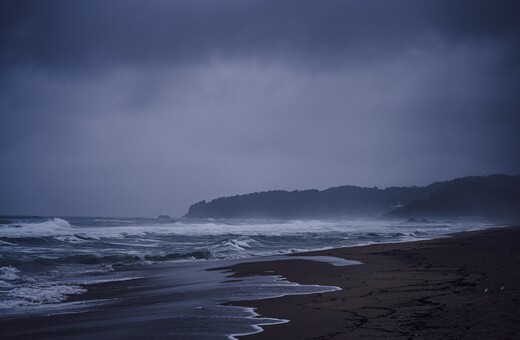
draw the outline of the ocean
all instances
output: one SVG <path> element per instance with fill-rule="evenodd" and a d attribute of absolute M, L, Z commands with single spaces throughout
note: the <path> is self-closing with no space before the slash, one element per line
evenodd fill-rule
<path fill-rule="evenodd" d="M 340 288 L 297 284 L 276 276 L 230 279 L 227 272 L 207 269 L 227 266 L 241 262 L 283 259 L 285 255 L 305 251 L 379 243 L 400 242 L 434 238 L 453 232 L 483 229 L 487 224 L 474 221 L 386 221 L 377 219 L 281 221 L 269 220 L 206 220 L 129 218 L 45 217 L 20 218 L 3 216 L 0 220 L 0 320 L 7 321 L 29 316 L 86 315 L 99 319 L 107 318 L 106 311 L 111 310 L 110 323 L 127 324 L 136 337 L 142 330 L 142 335 L 171 336 L 186 339 L 206 339 L 231 338 L 235 335 L 258 332 L 263 324 L 287 322 L 258 316 L 252 309 L 225 305 L 226 302 L 267 298 L 292 294 L 303 294 L 332 291 Z M 312 260 L 329 262 L 333 265 L 353 265 L 357 263 L 333 258 L 316 258 Z M 111 294 L 101 294 L 103 285 L 111 285 Z M 101 329 L 101 335 L 110 336 Z"/>

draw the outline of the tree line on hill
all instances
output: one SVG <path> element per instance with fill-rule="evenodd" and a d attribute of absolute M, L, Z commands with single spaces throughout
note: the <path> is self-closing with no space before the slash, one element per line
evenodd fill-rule
<path fill-rule="evenodd" d="M 339 186 L 320 191 L 316 190 L 287 191 L 277 190 L 218 198 L 209 202 L 203 201 L 191 205 L 185 217 L 190 218 L 258 218 L 291 219 L 361 217 L 431 218 L 480 217 L 499 220 L 520 218 L 520 176 L 498 175 L 465 177 L 443 182 L 438 182 L 422 187 L 391 187 L 383 189 L 375 187 Z"/>

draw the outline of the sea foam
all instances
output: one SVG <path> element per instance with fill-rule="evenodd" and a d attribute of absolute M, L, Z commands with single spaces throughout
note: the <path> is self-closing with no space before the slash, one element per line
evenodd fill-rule
<path fill-rule="evenodd" d="M 20 271 L 16 268 L 11 266 L 6 266 L 8 267 L 1 267 L 0 270 L 0 280 L 9 281 L 13 281 L 19 279 L 19 276 L 17 275 Z"/>
<path fill-rule="evenodd" d="M 8 294 L 11 298 L 16 298 L 16 303 L 21 306 L 31 304 L 39 304 L 58 303 L 64 301 L 69 295 L 82 294 L 87 290 L 77 285 L 51 284 L 53 285 L 46 285 L 40 286 L 40 285 L 21 287 L 10 290 Z M 11 306 L 14 301 L 10 301 Z"/>
<path fill-rule="evenodd" d="M 0 229 L 0 237 L 13 238 L 57 236 L 69 234 L 72 230 L 70 223 L 64 219 L 58 218 L 54 218 L 43 222 L 21 223 L 14 223 L 3 226 Z"/>

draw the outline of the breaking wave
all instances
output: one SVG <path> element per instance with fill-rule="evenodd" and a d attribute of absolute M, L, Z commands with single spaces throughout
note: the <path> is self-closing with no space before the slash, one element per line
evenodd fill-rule
<path fill-rule="evenodd" d="M 16 274 L 20 272 L 17 268 L 10 266 L 6 266 L 8 267 L 1 267 L 0 270 L 0 280 L 4 280 L 11 281 L 18 279 L 20 277 Z"/>
<path fill-rule="evenodd" d="M 58 303 L 66 300 L 68 296 L 85 293 L 86 289 L 78 285 L 50 284 L 43 285 L 34 285 L 25 287 L 21 287 L 13 289 L 8 293 L 8 297 L 16 298 L 8 302 L 9 307 L 15 304 L 22 305 L 39 304 Z"/>
<path fill-rule="evenodd" d="M 0 226 L 0 237 L 5 238 L 16 238 L 35 237 L 56 236 L 69 234 L 72 230 L 71 224 L 67 221 L 60 218 L 54 218 L 49 220 L 41 222 L 23 223 L 13 223 Z"/>
<path fill-rule="evenodd" d="M 254 246 L 258 247 L 261 243 L 251 238 L 239 239 L 228 238 L 212 244 L 208 246 L 208 250 L 213 258 L 236 258 L 249 256 L 253 256 L 256 254 L 250 250 Z"/>
<path fill-rule="evenodd" d="M 344 221 L 239 221 L 154 219 L 70 218 L 47 218 L 35 217 L 14 219 L 2 218 L 0 225 L 0 308 L 59 303 L 65 301 L 69 295 L 82 294 L 85 290 L 80 282 L 120 280 L 114 266 L 126 266 L 139 263 L 178 261 L 195 261 L 251 257 L 383 242 L 397 242 L 435 237 L 446 233 L 480 228 L 479 224 L 463 225 L 430 222 L 426 223 L 406 223 L 352 220 Z"/>

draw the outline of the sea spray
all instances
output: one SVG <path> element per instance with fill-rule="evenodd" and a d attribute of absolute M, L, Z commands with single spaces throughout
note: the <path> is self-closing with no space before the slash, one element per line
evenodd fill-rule
<path fill-rule="evenodd" d="M 452 232 L 482 228 L 484 225 L 473 222 L 457 223 L 428 221 L 418 222 L 404 222 L 373 220 L 330 220 L 326 221 L 308 220 L 289 221 L 275 220 L 209 220 L 124 218 L 35 218 L 3 218 L 0 224 L 0 299 L 12 306 L 56 304 L 65 301 L 68 296 L 84 293 L 83 282 L 121 280 L 120 271 L 113 270 L 122 266 L 142 264 L 250 258 L 291 253 L 302 251 L 384 242 L 398 242 L 430 238 Z"/>

